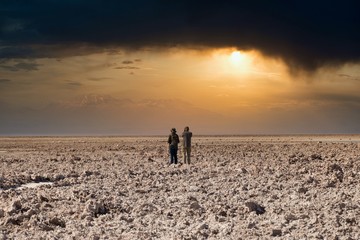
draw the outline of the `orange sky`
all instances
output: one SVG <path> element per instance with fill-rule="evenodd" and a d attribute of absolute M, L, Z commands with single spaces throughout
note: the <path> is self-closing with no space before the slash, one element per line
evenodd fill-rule
<path fill-rule="evenodd" d="M 171 127 L 183 129 L 187 124 L 195 134 L 273 134 L 360 133 L 360 40 L 359 1 L 216 1 L 154 1 L 150 0 L 124 1 L 78 1 L 29 1 L 25 4 L 21 1 L 0 1 L 0 135 L 131 135 L 168 134 Z"/>
<path fill-rule="evenodd" d="M 1 79 L 0 86 L 0 101 L 7 116 L 4 121 L 4 126 L 11 130 L 16 128 L 10 125 L 12 121 L 19 122 L 26 134 L 38 133 L 45 134 L 160 134 L 167 133 L 172 126 L 180 129 L 188 125 L 200 134 L 252 134 L 335 133 L 360 132 L 359 120 L 360 65 L 343 65 L 336 68 L 324 67 L 313 73 L 290 73 L 286 65 L 278 59 L 264 57 L 257 51 L 240 51 L 234 48 L 212 49 L 173 48 L 169 49 L 148 48 L 135 51 L 126 51 L 122 49 L 79 56 L 54 59 L 50 58 L 43 58 L 32 60 L 12 60 L 5 64 L 19 69 L 0 68 Z M 3 126 L 2 132 L 7 135 L 7 131 Z"/>

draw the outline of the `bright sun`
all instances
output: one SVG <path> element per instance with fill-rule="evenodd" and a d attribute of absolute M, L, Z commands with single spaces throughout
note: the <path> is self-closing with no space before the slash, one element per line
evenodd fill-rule
<path fill-rule="evenodd" d="M 236 64 L 239 63 L 240 63 L 244 56 L 239 52 L 241 51 L 233 51 L 230 56 L 231 62 Z"/>
<path fill-rule="evenodd" d="M 252 72 L 254 69 L 253 63 L 253 59 L 256 54 L 252 52 L 240 51 L 236 49 L 219 49 L 214 51 L 212 60 L 211 61 L 211 71 L 216 70 L 220 74 L 233 75 L 246 74 Z"/>

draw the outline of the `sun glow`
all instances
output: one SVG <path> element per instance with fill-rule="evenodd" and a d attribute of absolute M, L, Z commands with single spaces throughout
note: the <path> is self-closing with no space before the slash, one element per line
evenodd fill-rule
<path fill-rule="evenodd" d="M 256 55 L 252 52 L 247 52 L 239 51 L 235 49 L 219 49 L 213 52 L 212 65 L 211 69 L 217 71 L 217 74 L 224 75 L 240 75 L 247 74 L 251 73 L 254 69 L 253 63 L 253 59 Z"/>
<path fill-rule="evenodd" d="M 233 51 L 230 56 L 230 57 L 232 63 L 237 64 L 241 62 L 241 61 L 244 57 L 245 56 L 241 54 L 240 51 Z"/>

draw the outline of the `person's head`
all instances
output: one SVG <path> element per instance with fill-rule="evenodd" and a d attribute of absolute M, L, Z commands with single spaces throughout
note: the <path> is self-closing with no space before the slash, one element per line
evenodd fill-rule
<path fill-rule="evenodd" d="M 189 127 L 187 125 L 184 129 L 184 131 L 189 131 Z"/>
<path fill-rule="evenodd" d="M 176 133 L 176 128 L 172 128 L 171 131 L 171 133 Z"/>

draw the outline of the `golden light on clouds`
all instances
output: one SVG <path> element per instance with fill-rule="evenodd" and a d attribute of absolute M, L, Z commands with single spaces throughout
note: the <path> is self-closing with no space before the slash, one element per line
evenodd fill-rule
<path fill-rule="evenodd" d="M 256 50 L 240 50 L 232 48 L 210 49 L 199 49 L 174 48 L 172 49 L 147 49 L 135 51 L 124 51 L 118 50 L 116 54 L 101 53 L 57 59 L 41 59 L 25 62 L 8 62 L 10 71 L 0 70 L 2 77 L 0 83 L 2 87 L 0 102 L 11 102 L 13 107 L 41 110 L 53 105 L 60 114 L 64 109 L 55 106 L 83 106 L 77 102 L 85 96 L 93 105 L 84 106 L 83 112 L 101 111 L 107 121 L 113 119 L 126 122 L 136 122 L 140 113 L 146 112 L 146 119 L 152 119 L 155 126 L 159 119 L 168 119 L 169 111 L 176 115 L 177 121 L 182 122 L 181 116 L 185 116 L 190 125 L 202 127 L 205 134 L 207 127 L 202 126 L 205 118 L 208 125 L 220 124 L 222 131 L 229 133 L 234 128 L 240 133 L 266 130 L 261 119 L 268 119 L 281 130 L 283 125 L 279 122 L 290 121 L 299 122 L 308 113 L 316 113 L 317 118 L 323 120 L 331 111 L 326 110 L 335 107 L 341 109 L 345 106 L 351 110 L 341 110 L 352 112 L 352 108 L 347 106 L 348 102 L 357 107 L 357 90 L 360 86 L 358 75 L 358 65 L 348 66 L 338 69 L 323 69 L 310 77 L 317 80 L 304 82 L 303 76 L 292 76 L 283 62 L 278 59 L 266 57 Z M 134 117 L 128 116 L 124 112 L 131 112 Z M 78 108 L 72 112 L 82 112 Z M 72 116 L 69 111 L 63 114 Z M 158 130 L 162 127 L 159 122 Z"/>
<path fill-rule="evenodd" d="M 275 78 L 280 76 L 280 75 L 284 77 L 288 74 L 286 66 L 283 62 L 277 59 L 273 59 L 265 57 L 260 53 L 254 50 L 244 51 L 240 51 L 236 49 L 232 48 L 223 48 L 221 49 L 214 49 L 205 57 L 208 59 L 203 59 L 204 63 L 203 74 L 207 75 L 210 78 L 220 78 L 218 77 L 227 78 L 237 78 L 243 82 L 252 78 Z"/>
<path fill-rule="evenodd" d="M 232 48 L 210 49 L 194 49 L 174 48 L 165 50 L 149 49 L 129 52 L 118 50 L 118 54 L 100 53 L 74 57 L 65 57 L 61 59 L 41 59 L 37 61 L 38 70 L 32 71 L 25 75 L 21 75 L 17 72 L 7 72 L 4 78 L 13 79 L 12 83 L 23 84 L 31 82 L 31 88 L 27 88 L 20 92 L 19 88 L 9 92 L 4 92 L 2 96 L 16 96 L 11 102 L 27 105 L 58 101 L 80 95 L 91 93 L 109 94 L 115 97 L 139 100 L 146 98 L 165 99 L 173 98 L 184 99 L 199 107 L 223 109 L 223 106 L 235 105 L 240 99 L 241 102 L 248 101 L 261 94 L 263 99 L 265 89 L 270 92 L 268 87 L 279 81 L 286 82 L 286 70 L 283 63 L 265 58 L 259 53 L 255 51 L 242 51 Z"/>

